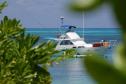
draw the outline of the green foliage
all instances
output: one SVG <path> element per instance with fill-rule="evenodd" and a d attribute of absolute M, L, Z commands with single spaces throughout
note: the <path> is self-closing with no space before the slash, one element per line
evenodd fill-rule
<path fill-rule="evenodd" d="M 97 54 L 92 54 L 92 56 L 88 55 L 87 56 L 86 58 L 85 56 L 84 63 L 85 65 L 87 70 L 92 77 L 99 83 L 97 84 L 125 84 L 126 82 L 126 73 L 123 72 L 119 70 L 111 64 L 110 64 L 105 60 L 103 58 L 99 58 L 101 57 Z"/>
<path fill-rule="evenodd" d="M 23 28 L 21 24 L 19 23 L 21 22 L 15 19 L 11 20 L 10 18 L 9 20 L 7 16 L 3 17 L 5 18 L 0 22 L 0 34 L 1 32 L 0 36 L 1 40 L 2 40 L 9 37 L 17 37 L 18 36 L 18 32 L 19 34 L 22 30 L 23 32 Z"/>
<path fill-rule="evenodd" d="M 125 10 L 126 6 L 126 1 L 124 0 L 111 0 L 111 4 L 113 7 L 113 9 L 117 18 L 118 21 L 121 26 L 121 30 L 124 32 L 126 32 L 126 23 L 125 25 L 126 18 L 125 20 L 126 16 L 125 17 L 126 13 L 126 8 Z"/>
<path fill-rule="evenodd" d="M 0 23 L 0 83 L 3 84 L 51 84 L 51 76 L 49 72 L 48 71 L 48 66 L 54 63 L 55 62 L 59 62 L 73 55 L 74 52 L 70 52 L 73 50 L 69 50 L 62 52 L 60 55 L 60 51 L 55 50 L 56 44 L 50 41 L 46 42 L 38 43 L 39 37 L 34 35 L 26 34 L 24 29 L 18 20 L 14 19 L 9 19 L 6 15 L 3 20 Z M 59 54 L 57 57 L 52 57 L 57 54 Z"/>
<path fill-rule="evenodd" d="M 80 2 L 80 3 L 75 2 L 77 3 L 72 2 L 74 3 L 73 6 L 71 6 L 73 10 L 81 12 L 84 11 L 88 11 L 94 9 L 100 5 L 101 5 L 102 2 L 107 1 L 111 6 L 115 14 L 115 16 L 117 20 L 121 27 L 120 29 L 122 32 L 122 37 L 123 43 L 121 45 L 117 46 L 117 48 L 113 57 L 113 62 L 115 63 L 111 64 L 110 64 L 105 60 L 99 57 L 102 57 L 100 56 L 99 55 L 95 53 L 91 53 L 87 54 L 87 55 L 84 59 L 84 63 L 86 67 L 87 70 L 92 77 L 96 80 L 98 84 L 125 84 L 126 82 L 126 64 L 125 66 L 126 62 L 126 23 L 125 25 L 126 19 L 126 1 L 124 0 L 99 0 L 100 2 L 99 4 L 95 4 L 99 2 L 96 0 L 92 0 L 96 2 L 92 3 L 88 3 L 91 5 L 85 6 L 86 5 Z M 79 0 L 78 1 L 88 2 L 91 0 Z M 85 10 L 88 9 L 90 10 Z"/>
<path fill-rule="evenodd" d="M 6 15 L 0 22 L 0 84 L 51 84 L 52 79 L 50 74 L 48 71 L 48 67 L 54 63 L 59 63 L 59 62 L 69 58 L 72 57 L 75 52 L 74 50 L 70 50 L 64 51 L 63 52 L 55 50 L 56 44 L 50 41 L 46 42 L 37 42 L 39 41 L 39 37 L 34 35 L 28 34 L 25 33 L 25 30 L 19 20 L 15 19 L 9 19 Z M 6 1 L 2 3 L 0 3 L 0 12 L 3 11 L 1 10 L 7 6 L 7 2 Z M 55 55 L 59 55 L 55 57 L 54 57 Z"/>
<path fill-rule="evenodd" d="M 69 8 L 73 11 L 80 12 L 84 11 L 88 11 L 92 10 L 96 8 L 104 2 L 104 0 L 74 0 L 69 4 Z"/>
<path fill-rule="evenodd" d="M 0 3 L 0 13 L 1 13 L 3 9 L 7 6 L 7 2 L 6 1 L 2 3 Z"/>

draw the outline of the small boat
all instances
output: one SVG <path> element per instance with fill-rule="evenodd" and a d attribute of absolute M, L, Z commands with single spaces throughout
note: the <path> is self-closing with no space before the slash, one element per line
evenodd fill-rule
<path fill-rule="evenodd" d="M 57 43 L 56 50 L 60 50 L 73 49 L 77 50 L 77 55 L 82 55 L 87 52 L 92 51 L 96 51 L 102 53 L 104 53 L 105 50 L 110 47 L 110 43 L 102 40 L 103 41 L 92 43 L 93 44 L 89 43 L 86 43 L 84 40 L 84 38 L 81 38 L 74 30 L 77 28 L 74 26 L 68 26 L 68 28 L 66 32 L 60 35 L 58 35 L 56 41 L 57 39 Z"/>

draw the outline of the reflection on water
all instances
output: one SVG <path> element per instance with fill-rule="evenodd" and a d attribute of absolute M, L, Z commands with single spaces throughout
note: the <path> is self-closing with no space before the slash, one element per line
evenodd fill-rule
<path fill-rule="evenodd" d="M 83 58 L 71 58 L 73 59 L 66 60 L 57 65 L 56 64 L 48 70 L 50 71 L 50 72 L 52 76 L 53 80 L 52 84 L 95 84 L 95 81 L 91 79 L 87 72 L 86 71 L 84 66 L 82 62 L 83 62 Z M 104 55 L 103 58 L 109 60 L 107 61 L 111 63 L 112 61 L 112 53 L 113 49 L 108 49 Z"/>
<path fill-rule="evenodd" d="M 51 84 L 94 84 L 94 81 L 92 80 L 91 79 L 87 73 L 86 72 L 84 68 L 83 68 L 84 66 L 82 64 L 82 58 L 72 58 L 74 59 L 67 60 L 63 62 L 58 65 L 54 65 L 54 66 L 50 68 L 50 71 L 53 78 L 53 83 Z"/>

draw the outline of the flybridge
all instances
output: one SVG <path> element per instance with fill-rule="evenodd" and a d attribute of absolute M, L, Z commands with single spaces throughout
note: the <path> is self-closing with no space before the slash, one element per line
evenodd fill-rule
<path fill-rule="evenodd" d="M 76 26 L 70 25 L 62 25 L 61 28 L 70 28 L 68 29 L 74 28 L 78 28 Z"/>
<path fill-rule="evenodd" d="M 61 28 L 64 28 L 68 30 L 65 32 L 74 32 L 74 31 L 77 27 L 76 26 L 68 25 L 62 25 Z"/>

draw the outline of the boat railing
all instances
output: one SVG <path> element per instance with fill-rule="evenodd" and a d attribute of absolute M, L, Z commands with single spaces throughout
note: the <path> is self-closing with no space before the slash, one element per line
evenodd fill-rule
<path fill-rule="evenodd" d="M 73 41 L 83 41 L 85 39 L 81 38 L 77 38 L 79 39 L 70 39 Z"/>
<path fill-rule="evenodd" d="M 108 40 L 104 42 L 109 42 L 111 47 L 113 47 L 119 44 L 121 41 L 117 40 Z M 98 43 L 103 41 L 101 40 L 86 40 L 86 42 L 94 44 L 94 43 Z"/>
<path fill-rule="evenodd" d="M 73 39 L 67 38 L 59 38 L 56 40 L 66 40 L 77 41 L 81 41 L 85 39 L 81 38 Z"/>

